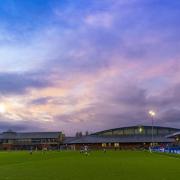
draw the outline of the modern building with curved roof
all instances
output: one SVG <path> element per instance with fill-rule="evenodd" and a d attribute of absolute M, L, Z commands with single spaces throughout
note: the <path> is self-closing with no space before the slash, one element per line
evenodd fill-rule
<path fill-rule="evenodd" d="M 176 132 L 180 131 L 180 129 L 167 127 L 155 126 L 152 129 L 152 126 L 143 126 L 139 125 L 141 126 L 136 126 L 124 127 L 106 130 L 94 133 L 88 136 L 84 136 L 76 138 L 70 140 L 66 139 L 64 142 L 65 144 L 73 146 L 73 150 L 75 147 L 76 149 L 81 147 L 82 146 L 87 145 L 91 147 L 92 148 L 122 148 L 120 149 L 129 148 L 133 148 L 148 147 L 153 144 L 156 145 L 164 145 L 169 143 L 173 143 L 173 139 L 166 137 L 170 134 L 176 133 Z"/>
<path fill-rule="evenodd" d="M 152 126 L 144 126 L 138 125 L 140 126 L 136 126 L 124 127 L 118 128 L 106 130 L 94 133 L 91 135 L 106 136 L 151 136 L 152 134 Z M 153 132 L 154 136 L 163 136 L 174 133 L 180 130 L 176 128 L 164 127 L 158 126 L 154 126 L 153 128 Z"/>

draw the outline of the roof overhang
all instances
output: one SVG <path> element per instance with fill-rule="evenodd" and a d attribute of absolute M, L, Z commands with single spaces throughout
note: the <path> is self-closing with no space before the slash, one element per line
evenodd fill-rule
<path fill-rule="evenodd" d="M 180 131 L 175 133 L 174 133 L 167 136 L 165 137 L 170 138 L 175 138 L 180 136 Z"/>

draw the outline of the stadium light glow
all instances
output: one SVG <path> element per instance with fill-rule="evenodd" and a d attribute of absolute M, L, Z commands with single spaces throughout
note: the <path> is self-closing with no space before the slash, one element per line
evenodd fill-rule
<path fill-rule="evenodd" d="M 154 117 L 156 114 L 153 110 L 150 110 L 149 113 L 150 116 Z"/>
<path fill-rule="evenodd" d="M 150 146 L 154 146 L 154 118 L 156 114 L 153 110 L 150 110 L 149 113 L 150 117 L 151 115 L 152 125 L 152 145 Z"/>

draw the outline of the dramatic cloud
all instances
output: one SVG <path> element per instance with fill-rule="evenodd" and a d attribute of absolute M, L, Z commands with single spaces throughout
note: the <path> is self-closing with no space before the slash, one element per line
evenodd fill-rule
<path fill-rule="evenodd" d="M 128 1 L 106 0 L 100 1 L 94 0 L 88 1 L 80 0 L 74 1 L 38 0 L 26 1 L 14 0 L 1 2 L 0 11 L 2 12 L 0 16 L 0 100 L 6 110 L 1 116 L 0 120 L 3 124 L 2 129 L 11 128 L 17 130 L 62 130 L 68 134 L 73 134 L 77 131 L 95 131 L 122 126 L 142 124 L 151 125 L 148 115 L 148 109 L 154 109 L 157 113 L 155 125 L 180 127 L 180 97 L 179 93 L 180 87 L 180 37 L 179 33 L 180 27 L 179 15 L 180 2 L 176 1 L 132 0 Z"/>
<path fill-rule="evenodd" d="M 44 77 L 39 78 L 34 74 L 26 74 L 8 73 L 0 73 L 0 92 L 2 95 L 11 94 L 20 94 L 25 93 L 28 89 L 33 88 L 37 88 L 37 89 L 46 87 L 51 84 L 51 83 L 47 81 L 47 79 L 42 78 Z"/>

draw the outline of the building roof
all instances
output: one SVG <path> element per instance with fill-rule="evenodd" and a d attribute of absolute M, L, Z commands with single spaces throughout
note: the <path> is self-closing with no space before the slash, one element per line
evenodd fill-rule
<path fill-rule="evenodd" d="M 63 144 L 69 144 L 74 141 L 80 138 L 81 137 L 65 137 L 64 142 L 63 140 Z"/>
<path fill-rule="evenodd" d="M 8 132 L 5 132 L 1 134 L 0 135 L 0 139 L 45 139 L 58 138 L 60 136 L 61 132 L 34 132 L 20 133 L 12 132 L 6 131 Z"/>
<path fill-rule="evenodd" d="M 152 137 L 150 136 L 134 136 L 112 137 L 113 136 L 109 137 L 100 136 L 92 135 L 88 135 L 90 136 L 85 136 L 77 138 L 71 139 L 65 139 L 64 144 L 83 144 L 104 143 L 148 143 L 152 142 Z M 154 142 L 163 143 L 173 142 L 173 140 L 162 136 L 154 136 Z"/>
<path fill-rule="evenodd" d="M 167 136 L 167 138 L 174 138 L 178 136 L 180 136 L 180 131 L 176 132 Z"/>

